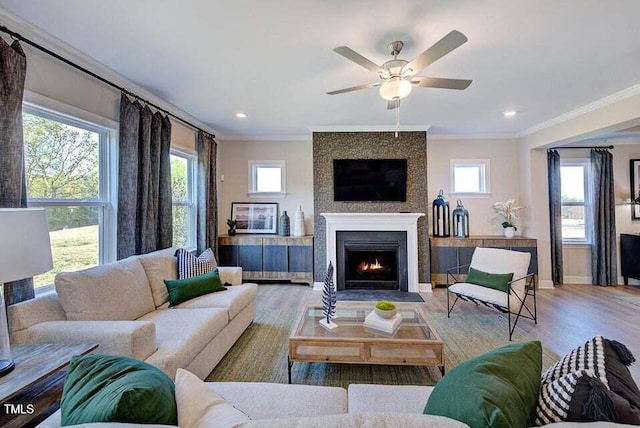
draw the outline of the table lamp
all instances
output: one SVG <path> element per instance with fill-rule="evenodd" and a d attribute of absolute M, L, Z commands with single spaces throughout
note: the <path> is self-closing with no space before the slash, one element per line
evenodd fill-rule
<path fill-rule="evenodd" d="M 50 242 L 46 211 L 42 209 L 18 208 L 0 208 L 0 290 L 4 290 L 3 283 L 28 278 L 41 273 L 47 272 L 53 268 Z M 14 368 L 15 364 L 11 357 L 8 326 L 3 291 L 0 295 L 0 376 L 7 374 Z"/>

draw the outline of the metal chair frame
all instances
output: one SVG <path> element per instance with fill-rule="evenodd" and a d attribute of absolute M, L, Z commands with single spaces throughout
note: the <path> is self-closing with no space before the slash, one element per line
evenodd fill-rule
<path fill-rule="evenodd" d="M 447 314 L 448 318 L 459 299 L 472 302 L 477 305 L 481 303 L 485 306 L 508 314 L 508 322 L 509 340 L 510 342 L 517 323 L 521 317 L 532 320 L 537 324 L 536 278 L 536 273 L 530 273 L 523 277 L 508 282 L 509 288 L 507 295 L 507 307 L 490 302 L 486 302 L 482 300 L 451 291 L 450 287 L 457 283 L 462 283 L 466 281 L 459 281 L 456 275 L 466 274 L 471 264 L 466 264 L 447 269 Z M 512 285 L 516 282 L 521 280 L 526 281 L 524 298 L 513 292 Z M 521 303 L 519 310 L 515 312 L 511 310 L 511 301 L 513 295 Z M 528 296 L 532 296 L 533 300 L 533 313 L 525 302 Z M 455 300 L 450 305 L 450 294 L 456 295 Z M 512 315 L 515 315 L 515 320 L 512 325 Z M 466 268 L 466 272 L 459 271 Z M 523 308 L 527 311 L 523 314 Z"/>

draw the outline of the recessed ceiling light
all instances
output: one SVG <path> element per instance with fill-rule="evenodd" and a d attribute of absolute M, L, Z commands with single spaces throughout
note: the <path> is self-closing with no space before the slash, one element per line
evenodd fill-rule
<path fill-rule="evenodd" d="M 511 117 L 516 115 L 517 113 L 517 111 L 513 110 L 506 110 L 508 111 L 504 111 L 503 114 L 506 117 Z"/>
<path fill-rule="evenodd" d="M 236 113 L 236 117 L 241 119 L 246 118 L 247 118 L 247 114 L 243 113 Z"/>

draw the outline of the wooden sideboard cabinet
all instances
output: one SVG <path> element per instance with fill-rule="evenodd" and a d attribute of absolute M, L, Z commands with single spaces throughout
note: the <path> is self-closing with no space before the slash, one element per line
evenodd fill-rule
<path fill-rule="evenodd" d="M 240 266 L 243 270 L 243 280 L 287 280 L 294 282 L 306 283 L 313 286 L 313 236 L 293 237 L 287 237 L 272 235 L 238 235 L 234 236 L 222 236 L 218 237 L 219 262 L 221 266 Z"/>
<path fill-rule="evenodd" d="M 469 264 L 476 247 L 500 248 L 517 251 L 529 252 L 531 255 L 531 259 L 529 267 L 529 273 L 538 273 L 537 244 L 537 240 L 524 237 L 517 237 L 509 238 L 498 236 L 471 236 L 467 238 L 461 238 L 449 237 L 445 238 L 437 237 L 430 237 L 431 275 L 431 280 L 432 284 L 447 284 L 447 270 L 454 267 Z"/>
<path fill-rule="evenodd" d="M 623 277 L 624 285 L 628 285 L 629 278 L 637 279 L 640 280 L 640 235 L 636 234 L 620 234 L 620 241 L 621 265 L 621 274 Z"/>

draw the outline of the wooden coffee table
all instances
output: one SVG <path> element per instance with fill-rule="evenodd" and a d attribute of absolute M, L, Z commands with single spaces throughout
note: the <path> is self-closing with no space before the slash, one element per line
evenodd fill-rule
<path fill-rule="evenodd" d="M 288 369 L 288 380 L 291 384 L 291 369 L 294 362 L 318 362 L 393 365 L 428 366 L 438 367 L 443 377 L 445 372 L 444 361 L 443 342 L 428 321 L 424 304 L 412 303 L 396 303 L 397 310 L 404 318 L 398 330 L 392 335 L 364 327 L 364 319 L 374 308 L 375 302 L 338 302 L 337 317 L 334 321 L 339 327 L 328 331 L 317 322 L 322 318 L 322 306 L 308 306 L 304 308 L 290 335 L 289 342 Z"/>

